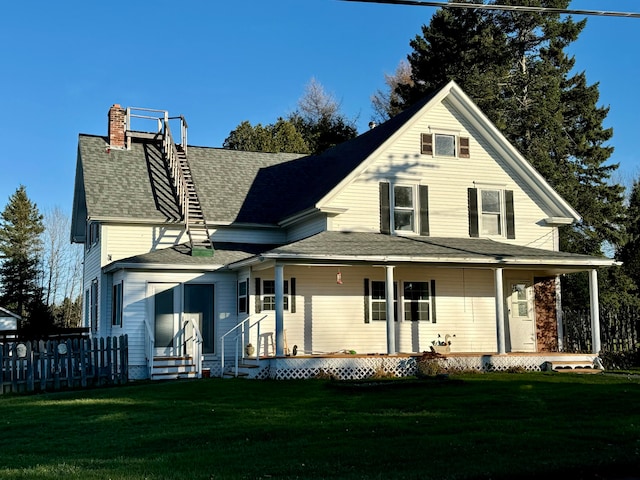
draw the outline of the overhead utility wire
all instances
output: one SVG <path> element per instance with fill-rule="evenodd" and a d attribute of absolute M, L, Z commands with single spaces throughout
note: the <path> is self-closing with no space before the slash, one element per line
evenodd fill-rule
<path fill-rule="evenodd" d="M 452 8 L 481 9 L 486 10 L 499 10 L 517 12 L 530 12 L 541 13 L 564 14 L 585 15 L 604 16 L 617 17 L 640 18 L 640 12 L 626 12 L 604 11 L 566 9 L 530 6 L 492 5 L 469 3 L 423 1 L 411 0 L 341 0 L 343 1 L 372 3 L 391 4 L 417 6 Z"/>

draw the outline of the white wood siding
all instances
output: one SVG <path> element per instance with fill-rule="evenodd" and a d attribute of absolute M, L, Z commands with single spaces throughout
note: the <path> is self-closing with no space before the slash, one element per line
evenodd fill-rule
<path fill-rule="evenodd" d="M 292 242 L 303 239 L 321 232 L 327 230 L 327 217 L 323 214 L 319 214 L 313 218 L 290 227 L 287 231 L 287 242 Z"/>
<path fill-rule="evenodd" d="M 226 228 L 222 228 L 215 229 L 210 229 L 211 236 L 213 241 L 224 242 L 252 243 L 261 244 L 267 244 L 282 243 L 286 242 L 286 232 L 282 229 L 261 229 L 257 228 L 253 229 L 237 228 L 230 227 Z"/>
<path fill-rule="evenodd" d="M 149 300 L 147 296 L 147 286 L 151 283 L 201 283 L 214 285 L 214 338 L 219 339 L 221 335 L 233 327 L 237 323 L 236 300 L 236 274 L 161 273 L 155 272 L 125 272 L 123 276 L 124 281 L 123 300 L 123 323 L 122 328 L 118 330 L 129 335 L 129 364 L 133 367 L 147 366 L 146 358 L 147 332 L 145 321 L 149 314 Z M 217 359 L 220 352 L 218 340 L 216 340 L 214 355 L 206 355 L 207 360 Z M 177 310 L 182 312 L 182 304 L 176 306 Z M 153 318 L 148 320 L 153 331 Z"/>
<path fill-rule="evenodd" d="M 495 352 L 497 348 L 493 280 L 493 272 L 489 270 L 461 269 L 431 269 L 415 267 L 397 267 L 394 272 L 400 298 L 399 320 L 396 324 L 396 347 L 398 352 L 419 352 L 427 350 L 439 336 L 443 341 L 447 334 L 454 336 L 451 347 L 453 352 Z M 340 267 L 343 282 L 340 286 L 336 281 L 337 267 L 304 267 L 284 266 L 284 279 L 296 278 L 296 313 L 284 311 L 284 322 L 289 350 L 297 344 L 299 353 L 327 353 L 353 349 L 358 353 L 387 353 L 386 322 L 371 320 L 369 324 L 364 322 L 364 279 L 385 281 L 385 270 L 380 267 Z M 436 290 L 436 323 L 402 321 L 402 281 L 426 281 L 435 280 Z M 269 321 L 263 324 L 263 333 L 274 329 L 273 312 L 262 312 L 269 314 Z M 262 279 L 273 279 L 273 270 L 253 272 Z"/>
<path fill-rule="evenodd" d="M 177 227 L 171 227 L 128 225 L 103 225 L 103 232 L 105 232 L 105 241 L 104 256 L 102 266 L 117 260 L 147 253 L 157 250 L 170 247 L 176 244 L 187 242 L 188 238 L 183 228 Z"/>
<path fill-rule="evenodd" d="M 469 237 L 469 230 L 467 189 L 482 183 L 498 190 L 514 190 L 516 240 L 499 239 L 506 242 L 552 250 L 554 246 L 554 236 L 555 228 L 546 226 L 541 221 L 550 215 L 539 207 L 532 191 L 516 178 L 510 168 L 480 136 L 479 132 L 464 119 L 461 114 L 445 101 L 436 106 L 409 128 L 392 144 L 378 153 L 373 162 L 360 176 L 330 200 L 328 206 L 349 209 L 334 219 L 331 224 L 332 230 L 380 231 L 378 182 L 385 181 L 413 184 L 423 184 L 429 186 L 429 211 L 430 235 L 434 237 Z M 434 157 L 420 154 L 420 134 L 439 131 L 470 137 L 471 158 Z"/>

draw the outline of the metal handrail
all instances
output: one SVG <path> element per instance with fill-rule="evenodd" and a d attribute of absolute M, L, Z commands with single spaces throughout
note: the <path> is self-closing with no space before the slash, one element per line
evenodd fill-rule
<path fill-rule="evenodd" d="M 234 377 L 238 376 L 239 359 L 241 355 L 243 360 L 246 356 L 243 348 L 240 355 L 239 349 L 239 339 L 244 337 L 250 332 L 253 327 L 257 326 L 257 337 L 258 339 L 256 351 L 256 360 L 259 361 L 260 357 L 260 323 L 269 315 L 264 315 L 246 328 L 248 323 L 253 319 L 255 315 L 251 315 L 236 325 L 227 332 L 221 336 L 221 377 L 224 377 L 225 359 L 225 338 L 236 330 L 239 330 L 234 337 L 235 343 Z"/>
<path fill-rule="evenodd" d="M 182 331 L 183 339 L 183 354 L 189 354 L 187 345 L 191 342 L 192 354 L 196 362 L 196 369 L 198 378 L 201 378 L 202 374 L 202 346 L 204 341 L 198 326 L 193 319 L 189 318 L 189 319 L 184 320 Z M 186 331 L 188 326 L 191 326 L 193 335 L 188 337 Z"/>
<path fill-rule="evenodd" d="M 151 328 L 150 323 L 145 316 L 145 324 L 147 332 L 147 338 L 148 342 L 147 347 L 147 355 L 149 374 L 149 378 L 153 377 L 152 376 L 154 359 L 155 335 Z"/>

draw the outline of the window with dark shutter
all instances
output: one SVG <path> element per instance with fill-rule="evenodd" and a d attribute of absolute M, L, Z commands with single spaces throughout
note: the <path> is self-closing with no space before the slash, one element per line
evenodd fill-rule
<path fill-rule="evenodd" d="M 433 135 L 431 134 L 422 133 L 421 136 L 421 153 L 427 155 L 433 155 Z"/>
<path fill-rule="evenodd" d="M 379 185 L 380 209 L 380 232 L 384 234 L 391 234 L 390 219 L 390 187 L 389 183 L 385 182 L 381 182 Z"/>
<path fill-rule="evenodd" d="M 459 157 L 462 158 L 470 158 L 470 138 L 468 137 L 460 137 L 459 140 Z"/>
<path fill-rule="evenodd" d="M 260 313 L 262 309 L 261 306 L 261 279 L 259 278 L 255 278 L 255 295 L 254 293 L 255 301 L 255 313 Z"/>
<path fill-rule="evenodd" d="M 478 212 L 478 194 L 476 188 L 469 188 L 468 191 L 469 229 L 469 237 L 479 237 Z"/>
<path fill-rule="evenodd" d="M 508 239 L 515 239 L 515 226 L 514 203 L 514 198 L 513 191 L 509 190 L 505 190 L 505 205 L 506 227 L 506 235 Z"/>
<path fill-rule="evenodd" d="M 419 201 L 420 223 L 420 235 L 429 236 L 429 220 L 428 197 L 428 186 L 424 185 L 419 185 Z"/>
<path fill-rule="evenodd" d="M 290 296 L 291 294 L 290 301 L 290 313 L 296 313 L 296 278 L 292 277 L 290 280 Z"/>
<path fill-rule="evenodd" d="M 432 323 L 436 323 L 436 293 L 435 280 L 432 279 L 430 282 L 430 286 L 431 288 L 430 292 L 431 320 Z"/>
<path fill-rule="evenodd" d="M 369 279 L 365 277 L 364 282 L 364 323 L 370 323 L 370 288 Z"/>

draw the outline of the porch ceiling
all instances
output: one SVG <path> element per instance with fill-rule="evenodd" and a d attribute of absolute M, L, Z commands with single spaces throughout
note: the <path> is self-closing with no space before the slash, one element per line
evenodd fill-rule
<path fill-rule="evenodd" d="M 476 268 L 501 268 L 531 269 L 547 274 L 555 274 L 568 273 L 613 265 L 614 261 L 608 258 L 545 250 L 499 242 L 488 239 L 466 238 L 439 238 L 419 236 L 394 236 L 375 233 L 326 231 L 303 240 L 275 248 L 250 259 L 230 264 L 231 268 L 270 260 L 287 263 L 329 264 L 333 263 L 374 264 L 388 264 L 419 263 L 430 264 L 434 266 Z"/>

